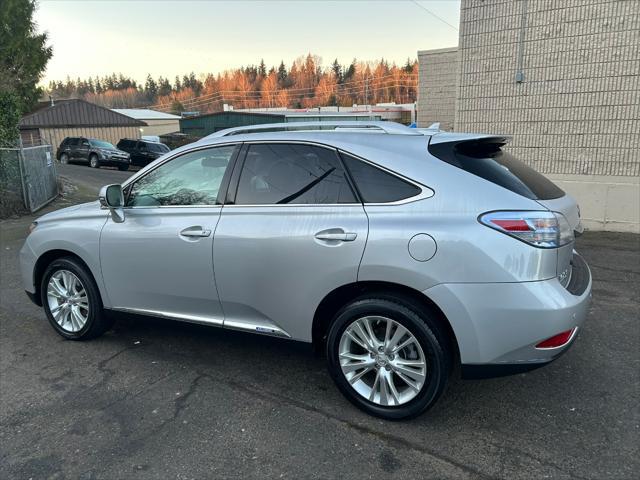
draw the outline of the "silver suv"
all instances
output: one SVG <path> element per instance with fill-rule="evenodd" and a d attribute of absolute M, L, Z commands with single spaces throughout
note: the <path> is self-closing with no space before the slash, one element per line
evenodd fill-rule
<path fill-rule="evenodd" d="M 526 371 L 547 364 L 568 349 L 586 316 L 592 287 L 589 269 L 574 249 L 574 235 L 581 230 L 577 204 L 555 185 L 502 149 L 508 139 L 501 136 L 421 131 L 386 122 L 265 125 L 225 130 L 164 155 L 121 185 L 103 187 L 98 201 L 51 212 L 34 222 L 20 255 L 23 284 L 30 298 L 43 307 L 53 328 L 63 337 L 76 340 L 97 337 L 111 326 L 114 311 L 156 316 L 308 342 L 326 353 L 329 370 L 339 389 L 353 404 L 374 415 L 395 420 L 417 415 L 436 403 L 454 371 L 473 378 Z"/>

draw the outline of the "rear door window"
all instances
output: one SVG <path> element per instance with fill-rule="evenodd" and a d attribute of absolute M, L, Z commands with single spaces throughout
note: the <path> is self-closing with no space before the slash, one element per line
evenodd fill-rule
<path fill-rule="evenodd" d="M 290 204 L 331 204 L 356 203 L 357 199 L 349 184 L 336 152 L 330 149 L 310 145 L 296 144 L 252 144 L 248 148 L 239 181 L 235 203 L 239 205 Z"/>
<path fill-rule="evenodd" d="M 396 176 L 348 154 L 341 152 L 342 158 L 349 172 L 364 203 L 389 203 L 404 200 L 420 194 L 422 190 L 418 187 Z"/>
<path fill-rule="evenodd" d="M 562 197 L 565 193 L 551 181 L 501 148 L 505 143 L 504 139 L 493 138 L 491 139 L 477 140 L 454 143 L 448 142 L 429 145 L 429 152 L 438 158 L 468 172 L 523 196 L 535 200 L 548 200 Z"/>

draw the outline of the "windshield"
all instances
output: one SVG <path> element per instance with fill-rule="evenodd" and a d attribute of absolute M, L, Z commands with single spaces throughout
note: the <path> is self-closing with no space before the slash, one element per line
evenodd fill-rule
<path fill-rule="evenodd" d="M 165 145 L 160 143 L 146 143 L 148 150 L 153 152 L 160 153 L 165 153 L 171 150 Z"/>
<path fill-rule="evenodd" d="M 111 149 L 115 149 L 115 147 L 110 143 L 105 141 L 92 139 L 89 139 L 91 146 L 99 148 Z"/>

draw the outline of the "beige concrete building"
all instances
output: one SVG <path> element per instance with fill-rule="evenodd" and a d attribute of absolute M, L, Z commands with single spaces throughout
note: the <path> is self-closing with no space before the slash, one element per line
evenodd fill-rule
<path fill-rule="evenodd" d="M 640 232 L 640 27 L 640 0 L 462 0 L 459 42 L 456 102 L 454 128 L 459 131 L 491 132 L 514 136 L 509 149 L 520 158 L 551 178 L 580 202 L 584 225 L 591 229 Z M 428 61 L 419 68 L 429 70 Z M 420 78 L 420 86 L 430 80 Z"/>
<path fill-rule="evenodd" d="M 418 51 L 419 77 L 417 123 L 419 127 L 426 127 L 438 121 L 441 125 L 441 129 L 449 131 L 453 130 L 456 110 L 456 96 L 458 69 L 458 47 L 452 48 Z"/>

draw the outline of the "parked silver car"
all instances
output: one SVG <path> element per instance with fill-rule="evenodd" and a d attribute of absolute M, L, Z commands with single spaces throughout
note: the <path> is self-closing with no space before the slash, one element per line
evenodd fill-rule
<path fill-rule="evenodd" d="M 223 131 L 164 155 L 123 184 L 104 187 L 97 202 L 70 207 L 42 216 L 33 225 L 20 255 L 23 281 L 28 295 L 43 308 L 53 328 L 66 339 L 85 339 L 98 336 L 111 326 L 110 310 L 157 316 L 309 342 L 326 352 L 330 372 L 339 389 L 352 403 L 372 414 L 391 419 L 415 416 L 434 404 L 454 371 L 466 377 L 492 376 L 529 370 L 549 363 L 569 348 L 586 316 L 591 293 L 591 276 L 587 265 L 574 250 L 574 235 L 581 230 L 578 206 L 564 191 L 502 149 L 507 138 L 492 135 L 447 133 L 436 130 L 418 131 L 386 122 L 325 124 L 287 124 L 237 128 Z"/>

